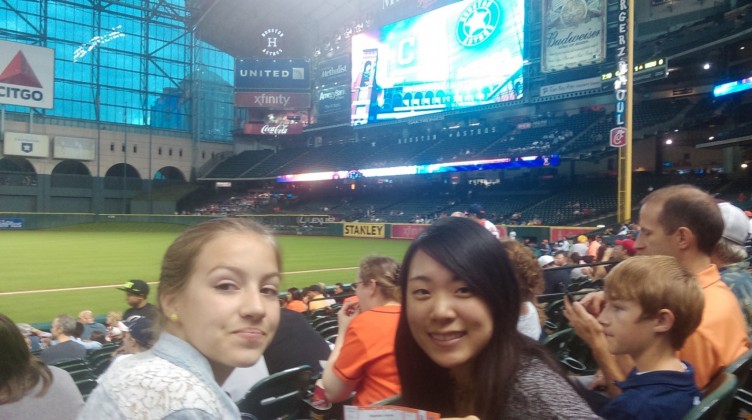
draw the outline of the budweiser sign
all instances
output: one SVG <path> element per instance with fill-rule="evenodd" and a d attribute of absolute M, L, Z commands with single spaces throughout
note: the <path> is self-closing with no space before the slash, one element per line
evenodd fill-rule
<path fill-rule="evenodd" d="M 278 124 L 274 125 L 270 124 L 246 123 L 244 126 L 243 133 L 250 135 L 292 135 L 301 134 L 303 131 L 303 124 Z"/>

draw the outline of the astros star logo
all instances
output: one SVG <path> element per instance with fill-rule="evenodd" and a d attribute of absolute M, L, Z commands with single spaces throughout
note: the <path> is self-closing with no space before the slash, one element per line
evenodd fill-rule
<path fill-rule="evenodd" d="M 463 10 L 458 19 L 456 34 L 458 40 L 462 45 L 470 47 L 478 45 L 490 38 L 496 31 L 499 27 L 501 22 L 501 5 L 495 0 L 478 0 L 469 5 Z"/>

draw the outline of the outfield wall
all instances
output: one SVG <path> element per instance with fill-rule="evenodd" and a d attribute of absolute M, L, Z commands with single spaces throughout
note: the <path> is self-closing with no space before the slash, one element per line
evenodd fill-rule
<path fill-rule="evenodd" d="M 390 223 L 374 223 L 340 222 L 327 215 L 302 215 L 288 214 L 282 215 L 273 214 L 269 215 L 244 215 L 272 228 L 276 233 L 281 234 L 389 239 L 404 239 L 413 240 L 429 225 Z M 136 215 L 73 213 L 52 214 L 38 213 L 0 213 L 0 230 L 30 230 L 45 229 L 82 224 L 101 223 L 164 223 L 190 226 L 218 216 L 169 215 Z M 597 228 L 589 227 L 527 226 L 497 225 L 502 237 L 506 237 L 514 231 L 518 240 L 525 238 L 536 240 L 548 239 L 554 241 L 587 233 Z"/>

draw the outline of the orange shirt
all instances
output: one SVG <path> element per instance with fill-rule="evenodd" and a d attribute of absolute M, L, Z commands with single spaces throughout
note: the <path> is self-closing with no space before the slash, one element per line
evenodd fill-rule
<path fill-rule="evenodd" d="M 305 312 L 308 310 L 307 306 L 303 301 L 299 300 L 293 300 L 289 302 L 288 302 L 286 306 L 286 308 L 296 312 Z"/>
<path fill-rule="evenodd" d="M 696 274 L 703 290 L 705 302 L 701 323 L 695 332 L 688 337 L 683 347 L 679 352 L 679 358 L 688 362 L 695 368 L 695 381 L 698 388 L 702 389 L 706 387 L 714 377 L 749 348 L 749 343 L 746 331 L 746 324 L 735 296 L 721 279 L 720 274 L 715 265 L 710 267 Z"/>
<path fill-rule="evenodd" d="M 345 334 L 345 340 L 340 354 L 335 363 L 334 372 L 343 381 L 357 381 L 356 394 L 352 405 L 365 406 L 395 395 L 401 392 L 394 351 L 396 332 L 400 315 L 400 305 L 392 306 L 381 306 L 360 314 L 351 321 Z"/>

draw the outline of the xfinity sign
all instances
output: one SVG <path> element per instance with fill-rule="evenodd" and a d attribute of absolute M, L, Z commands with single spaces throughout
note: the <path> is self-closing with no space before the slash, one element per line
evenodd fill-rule
<path fill-rule="evenodd" d="M 52 49 L 5 41 L 0 41 L 0 104 L 14 105 L 48 109 L 53 108 L 54 92 L 54 50 Z"/>
<path fill-rule="evenodd" d="M 308 90 L 310 86 L 310 64 L 307 60 L 297 59 L 286 60 L 280 59 L 236 59 L 235 79 L 236 89 L 241 90 Z"/>

